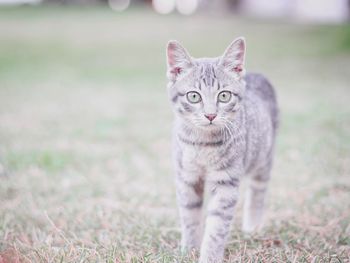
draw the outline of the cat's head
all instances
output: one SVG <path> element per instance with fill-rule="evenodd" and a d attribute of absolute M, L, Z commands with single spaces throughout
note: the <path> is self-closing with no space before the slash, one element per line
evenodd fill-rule
<path fill-rule="evenodd" d="M 206 58 L 196 59 L 190 56 L 186 49 L 176 41 L 169 41 L 167 48 L 167 63 L 168 91 L 176 116 L 187 123 L 199 128 L 208 129 L 222 128 L 231 120 L 239 109 L 245 88 L 244 74 L 245 44 L 244 38 L 236 38 L 229 46 L 221 57 L 215 58 Z"/>

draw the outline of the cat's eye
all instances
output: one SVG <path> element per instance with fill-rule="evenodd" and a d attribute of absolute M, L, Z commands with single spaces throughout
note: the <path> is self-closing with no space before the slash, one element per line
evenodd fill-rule
<path fill-rule="evenodd" d="M 201 96 L 198 92 L 192 91 L 190 92 L 188 92 L 187 95 L 187 100 L 192 103 L 197 103 L 201 101 Z"/>
<path fill-rule="evenodd" d="M 230 101 L 232 94 L 230 91 L 223 91 L 219 93 L 218 97 L 218 101 L 221 102 L 226 103 Z"/>

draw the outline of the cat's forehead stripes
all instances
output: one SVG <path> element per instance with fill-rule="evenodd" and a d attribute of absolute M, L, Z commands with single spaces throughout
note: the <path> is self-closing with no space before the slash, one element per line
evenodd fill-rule
<path fill-rule="evenodd" d="M 220 89 L 221 87 L 219 80 L 217 79 L 216 70 L 215 66 L 211 63 L 202 63 L 204 64 L 199 64 L 199 71 L 198 69 L 199 74 L 198 79 L 195 84 L 197 88 L 201 90 L 204 88 L 209 88 Z"/>

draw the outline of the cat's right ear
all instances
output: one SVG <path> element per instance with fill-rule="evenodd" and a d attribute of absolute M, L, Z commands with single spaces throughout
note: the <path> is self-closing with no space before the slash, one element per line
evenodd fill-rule
<path fill-rule="evenodd" d="M 193 66 L 192 61 L 192 60 L 190 56 L 186 50 L 181 44 L 176 41 L 173 40 L 168 42 L 167 47 L 167 76 L 171 81 L 175 81 L 179 75 L 180 75 Z"/>
<path fill-rule="evenodd" d="M 228 73 L 233 74 L 238 77 L 241 78 L 244 76 L 245 72 L 245 67 L 244 67 L 246 48 L 245 40 L 243 37 L 239 37 L 232 42 L 226 50 L 221 58 L 219 63 Z"/>

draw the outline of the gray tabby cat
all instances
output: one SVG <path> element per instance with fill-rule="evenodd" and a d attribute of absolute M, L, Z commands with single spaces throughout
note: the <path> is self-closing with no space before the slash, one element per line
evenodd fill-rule
<path fill-rule="evenodd" d="M 217 263 L 223 260 L 225 244 L 230 230 L 230 226 L 238 198 L 240 181 L 243 176 L 247 177 L 249 182 L 245 199 L 243 222 L 243 231 L 252 232 L 260 226 L 262 219 L 266 192 L 272 164 L 274 144 L 278 119 L 278 110 L 274 91 L 270 83 L 260 74 L 244 74 L 245 42 L 244 38 L 239 38 L 232 42 L 221 57 L 194 59 L 188 53 L 177 41 L 169 41 L 167 48 L 167 63 L 168 90 L 175 114 L 175 118 L 173 138 L 173 153 L 176 172 L 176 178 L 177 198 L 181 223 L 182 239 L 181 244 L 183 250 L 200 249 L 200 263 Z M 202 211 L 204 187 L 208 187 L 210 193 L 205 222 L 202 222 Z"/>

